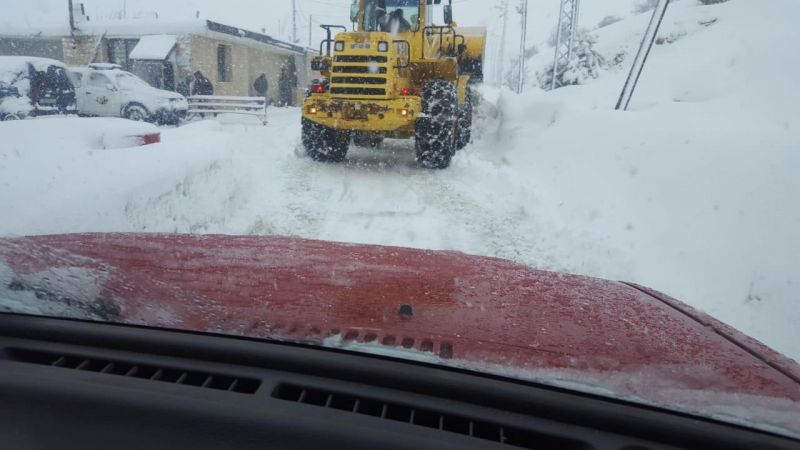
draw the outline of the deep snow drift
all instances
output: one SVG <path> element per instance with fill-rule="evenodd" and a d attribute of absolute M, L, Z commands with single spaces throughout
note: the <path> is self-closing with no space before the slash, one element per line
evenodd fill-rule
<path fill-rule="evenodd" d="M 299 148 L 299 110 L 272 110 L 269 127 L 226 117 L 163 130 L 162 144 L 132 149 L 103 150 L 73 137 L 53 119 L 0 124 L 0 234 L 39 234 L 93 231 L 126 231 L 289 235 L 328 240 L 454 250 L 513 259 L 536 267 L 642 283 L 668 293 L 731 324 L 795 359 L 800 359 L 796 322 L 800 324 L 800 201 L 800 94 L 795 90 L 800 64 L 793 56 L 800 34 L 793 21 L 800 16 L 800 4 L 792 0 L 774 0 L 768 10 L 758 3 L 740 0 L 704 7 L 690 0 L 673 3 L 662 30 L 663 43 L 655 48 L 629 113 L 612 111 L 649 16 L 637 15 L 599 30 L 597 49 L 612 63 L 595 82 L 550 93 L 534 90 L 522 96 L 486 88 L 475 143 L 458 155 L 448 171 L 431 172 L 416 168 L 411 143 L 389 141 L 381 151 L 353 149 L 345 165 L 314 164 Z M 530 65 L 534 72 L 550 59 L 542 52 Z"/>

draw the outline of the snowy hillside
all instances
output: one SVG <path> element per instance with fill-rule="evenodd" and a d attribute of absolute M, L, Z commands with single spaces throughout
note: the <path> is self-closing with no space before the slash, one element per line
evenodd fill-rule
<path fill-rule="evenodd" d="M 612 111 L 649 16 L 626 14 L 626 19 L 596 31 L 596 48 L 610 63 L 595 81 L 549 93 L 532 88 L 522 97 L 487 87 L 476 142 L 457 156 L 450 171 L 426 172 L 413 162 L 413 144 L 391 141 L 381 152 L 354 148 L 344 165 L 321 165 L 305 157 L 300 149 L 299 110 L 273 110 L 269 127 L 224 118 L 163 130 L 163 144 L 128 150 L 103 150 L 76 139 L 63 139 L 56 145 L 52 134 L 32 134 L 30 127 L 46 121 L 0 124 L 0 211 L 0 234 L 37 234 L 88 231 L 128 231 L 290 235 L 329 240 L 454 250 L 513 259 L 536 267 L 636 282 L 656 288 L 706 311 L 800 360 L 796 323 L 800 322 L 800 201 L 800 95 L 795 89 L 800 63 L 794 56 L 800 32 L 794 25 L 800 6 L 796 0 L 774 0 L 766 11 L 759 2 L 736 0 L 713 6 L 701 6 L 693 0 L 675 1 L 662 29 L 663 44 L 655 48 L 629 113 Z M 532 72 L 547 64 L 549 50 L 533 58 Z"/>
<path fill-rule="evenodd" d="M 522 102 L 509 93 L 502 96 L 504 115 L 496 135 L 507 142 L 505 153 L 494 155 L 500 163 L 519 168 L 526 185 L 533 190 L 548 218 L 560 218 L 566 231 L 592 237 L 593 245 L 579 258 L 557 259 L 568 267 L 587 267 L 592 274 L 629 279 L 658 287 L 748 331 L 798 359 L 797 330 L 790 324 L 800 322 L 800 201 L 800 94 L 796 90 L 800 61 L 784 56 L 795 53 L 800 34 L 789 18 L 800 14 L 800 4 L 790 0 L 774 0 L 767 15 L 761 3 L 739 0 L 703 7 L 693 0 L 682 0 L 672 3 L 629 114 L 612 111 L 650 14 L 639 15 L 596 31 L 598 49 L 608 62 L 623 61 L 607 68 L 595 82 L 547 93 L 534 89 Z M 532 72 L 546 65 L 552 55 L 538 55 L 532 62 Z"/>

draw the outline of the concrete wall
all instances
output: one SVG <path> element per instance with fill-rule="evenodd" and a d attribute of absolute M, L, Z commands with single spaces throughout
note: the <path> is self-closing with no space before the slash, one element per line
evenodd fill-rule
<path fill-rule="evenodd" d="M 94 62 L 107 62 L 107 47 L 106 42 L 101 40 L 101 37 L 97 36 L 78 35 L 73 37 L 66 37 L 62 39 L 64 54 L 62 60 L 69 66 L 84 66 Z"/>
<path fill-rule="evenodd" d="M 61 37 L 47 38 L 23 37 L 10 37 L 2 36 L 0 39 L 0 56 L 28 56 L 48 58 L 63 61 L 64 57 L 64 49 Z"/>

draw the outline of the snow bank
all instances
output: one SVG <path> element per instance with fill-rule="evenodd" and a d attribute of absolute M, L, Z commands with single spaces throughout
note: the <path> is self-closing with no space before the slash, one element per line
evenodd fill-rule
<path fill-rule="evenodd" d="M 162 132 L 162 143 L 142 147 L 107 150 L 104 146 L 112 136 L 120 139 L 129 134 L 147 134 L 161 131 L 153 125 L 117 119 L 42 118 L 34 120 L 0 123 L 0 134 L 5 142 L 0 148 L 0 210 L 7 211 L 0 220 L 0 233 L 13 235 L 54 233 L 67 231 L 116 230 L 125 231 L 139 229 L 133 198 L 162 195 L 162 189 L 179 190 L 188 175 L 220 165 L 216 160 L 225 153 L 224 140 L 209 127 L 202 124 Z M 161 221 L 161 230 L 177 231 Z M 213 201 L 217 197 L 209 196 L 208 200 Z M 195 208 L 203 210 L 199 203 Z"/>
<path fill-rule="evenodd" d="M 25 157 L 32 156 L 36 153 L 46 154 L 54 149 L 80 149 L 80 151 L 105 150 L 138 146 L 143 144 L 141 138 L 146 135 L 162 133 L 160 129 L 152 124 L 114 118 L 41 117 L 36 119 L 0 124 L 0 133 L 3 137 L 3 143 L 6 147 L 2 154 L 26 152 Z"/>

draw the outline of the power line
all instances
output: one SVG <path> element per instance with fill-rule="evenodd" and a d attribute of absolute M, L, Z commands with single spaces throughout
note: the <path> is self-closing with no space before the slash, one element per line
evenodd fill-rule
<path fill-rule="evenodd" d="M 624 87 L 616 106 L 616 110 L 627 110 L 630 104 L 631 100 L 657 36 L 671 0 L 659 0 L 650 21 Z"/>

